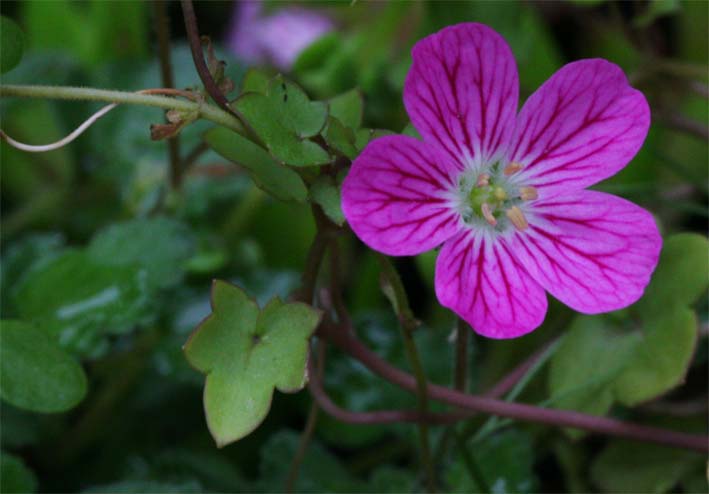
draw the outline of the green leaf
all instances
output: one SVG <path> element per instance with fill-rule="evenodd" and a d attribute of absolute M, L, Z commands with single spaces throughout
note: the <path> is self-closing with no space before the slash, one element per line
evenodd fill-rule
<path fill-rule="evenodd" d="M 697 322 L 694 314 L 689 308 L 675 308 L 632 331 L 616 329 L 618 322 L 603 316 L 581 316 L 577 318 L 552 359 L 549 374 L 549 389 L 554 406 L 600 415 L 605 414 L 616 400 L 630 407 L 654 398 L 679 385 L 683 380 L 694 353 L 697 339 Z"/>
<path fill-rule="evenodd" d="M 636 346 L 627 366 L 614 383 L 614 392 L 618 400 L 624 404 L 630 406 L 652 399 L 675 387 L 683 382 L 696 347 L 697 337 L 697 322 L 695 314 L 689 308 L 676 308 L 645 323 L 642 340 Z"/>
<path fill-rule="evenodd" d="M 0 492 L 5 493 L 34 493 L 37 489 L 37 480 L 35 474 L 26 466 L 21 458 L 1 450 L 0 455 Z"/>
<path fill-rule="evenodd" d="M 618 440 L 613 442 L 599 454 L 591 465 L 591 478 L 604 492 L 615 493 L 645 493 L 662 494 L 673 488 L 689 472 L 702 465 L 703 461 L 702 456 L 696 453 L 653 445 Z"/>
<path fill-rule="evenodd" d="M 359 129 L 356 134 L 356 146 L 357 150 L 361 152 L 366 146 L 369 142 L 379 137 L 396 134 L 390 130 L 378 129 Z"/>
<path fill-rule="evenodd" d="M 263 94 L 267 94 L 269 85 L 272 78 L 273 77 L 261 70 L 250 68 L 245 74 L 241 85 L 242 93 L 250 92 L 254 92 Z"/>
<path fill-rule="evenodd" d="M 24 48 L 24 36 L 22 31 L 16 23 L 7 17 L 0 15 L 0 73 L 7 72 L 16 66 L 21 60 Z"/>
<path fill-rule="evenodd" d="M 609 410 L 614 400 L 612 383 L 629 363 L 640 339 L 640 334 L 626 334 L 613 330 L 605 317 L 579 316 L 574 321 L 551 360 L 549 374 L 549 387 L 552 403 L 558 408 L 578 410 L 597 415 L 603 415 Z"/>
<path fill-rule="evenodd" d="M 174 285 L 181 280 L 186 262 L 195 251 L 195 239 L 190 229 L 182 223 L 166 217 L 154 217 L 133 220 L 111 225 L 96 234 L 88 247 L 87 252 L 91 259 L 103 265 L 112 266 L 138 266 L 147 272 L 147 281 L 150 287 L 164 287 Z"/>
<path fill-rule="evenodd" d="M 515 430 L 509 430 L 491 436 L 479 443 L 469 442 L 468 449 L 478 465 L 480 472 L 488 485 L 492 494 L 519 493 L 529 493 L 537 491 L 537 482 L 533 471 L 534 451 L 531 438 L 528 434 Z M 449 467 L 445 475 L 448 482 L 454 492 L 481 492 L 481 488 L 474 480 L 468 471 L 462 458 L 457 454 L 454 461 Z"/>
<path fill-rule="evenodd" d="M 691 305 L 707 288 L 708 283 L 709 261 L 707 254 L 709 250 L 709 243 L 704 236 L 691 233 L 683 233 L 672 236 L 665 240 L 659 263 L 650 283 L 642 299 L 634 306 L 642 317 L 649 320 L 665 312 L 668 308 Z"/>
<path fill-rule="evenodd" d="M 331 158 L 323 148 L 307 139 L 318 134 L 325 125 L 328 111 L 325 102 L 311 102 L 300 88 L 280 77 L 276 77 L 269 83 L 268 94 L 246 93 L 231 104 L 243 114 L 266 145 L 273 156 L 289 165 L 298 166 L 310 166 L 328 163 Z"/>
<path fill-rule="evenodd" d="M 363 109 L 363 98 L 361 92 L 357 89 L 352 89 L 329 100 L 330 115 L 338 120 L 345 126 L 354 131 L 358 129 L 362 123 Z"/>
<path fill-rule="evenodd" d="M 275 298 L 262 310 L 240 289 L 223 281 L 215 281 L 212 290 L 212 313 L 196 330 L 185 345 L 184 350 L 189 363 L 207 375 L 204 396 L 204 404 L 209 430 L 220 447 L 246 436 L 260 424 L 269 410 L 274 388 L 284 392 L 293 392 L 302 388 L 306 381 L 305 367 L 308 353 L 308 340 L 316 328 L 321 314 L 305 304 L 295 303 L 286 304 Z"/>
<path fill-rule="evenodd" d="M 2 342 L 0 349 L 0 396 L 14 406 L 31 411 L 46 413 L 63 412 L 76 406 L 86 394 L 87 380 L 82 368 L 76 361 L 63 350 L 45 333 L 24 322 L 11 320 L 1 320 L 0 325 L 0 334 Z"/>
<path fill-rule="evenodd" d="M 341 208 L 341 197 L 340 188 L 334 183 L 330 177 L 320 176 L 313 184 L 310 189 L 310 195 L 312 200 L 321 206 L 325 214 L 337 225 L 341 226 L 345 223 L 345 218 Z"/>
<path fill-rule="evenodd" d="M 277 198 L 286 201 L 291 200 L 303 203 L 307 197 L 307 189 L 298 173 L 278 163 L 264 150 L 252 142 L 226 128 L 216 127 L 204 134 L 205 140 L 214 150 L 225 158 L 245 168 L 258 187 Z"/>
<path fill-rule="evenodd" d="M 327 128 L 324 134 L 325 139 L 329 147 L 337 151 L 348 158 L 353 159 L 357 156 L 358 152 L 355 146 L 356 139 L 355 134 L 350 128 L 346 127 L 338 120 L 334 118 L 329 118 Z"/>
<path fill-rule="evenodd" d="M 96 357 L 106 349 L 105 336 L 110 333 L 121 333 L 129 331 L 136 325 L 146 320 L 152 297 L 148 287 L 147 274 L 145 270 L 127 266 L 108 266 L 100 264 L 84 251 L 68 250 L 61 255 L 35 269 L 24 278 L 13 295 L 13 300 L 22 318 L 40 323 L 45 330 L 57 337 L 63 347 L 85 356 Z"/>

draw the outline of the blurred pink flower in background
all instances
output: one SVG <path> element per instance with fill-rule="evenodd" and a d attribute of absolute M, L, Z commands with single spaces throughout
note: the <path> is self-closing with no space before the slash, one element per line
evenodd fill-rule
<path fill-rule="evenodd" d="M 251 64 L 270 64 L 281 70 L 289 70 L 301 52 L 316 40 L 334 29 L 334 24 L 326 15 L 304 8 L 291 6 L 279 9 L 270 15 L 264 15 L 262 2 L 258 0 L 236 1 L 227 41 L 229 47 L 233 53 L 244 61 Z"/>

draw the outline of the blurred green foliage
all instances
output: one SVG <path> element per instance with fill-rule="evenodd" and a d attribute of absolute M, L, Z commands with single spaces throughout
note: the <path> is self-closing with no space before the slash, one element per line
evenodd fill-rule
<path fill-rule="evenodd" d="M 355 156 L 372 137 L 409 128 L 401 94 L 415 41 L 447 25 L 467 21 L 485 22 L 506 37 L 517 59 L 524 99 L 565 62 L 599 56 L 619 64 L 651 103 L 654 124 L 642 150 L 625 170 L 596 188 L 628 198 L 654 212 L 666 239 L 662 260 L 645 297 L 631 308 L 603 316 L 579 316 L 551 301 L 545 324 L 532 334 L 509 342 L 471 337 L 470 389 L 480 392 L 548 340 L 561 336 L 550 363 L 530 377 L 517 400 L 614 416 L 706 434 L 707 369 L 706 234 L 709 157 L 707 141 L 678 123 L 677 116 L 704 125 L 709 119 L 706 95 L 709 3 L 655 0 L 631 2 L 330 2 L 300 5 L 332 17 L 338 28 L 303 51 L 285 77 L 248 68 L 222 44 L 216 47 L 229 75 L 248 95 L 236 105 L 269 141 L 270 155 L 227 130 L 197 121 L 179 134 L 182 157 L 208 145 L 193 163 L 185 163 L 181 188 L 170 188 L 166 143 L 150 141 L 149 124 L 164 122 L 160 109 L 119 106 L 71 145 L 48 153 L 30 155 L 0 143 L 2 339 L 2 492 L 274 492 L 283 490 L 309 409 L 308 393 L 274 394 L 270 412 L 256 431 L 228 447 L 217 450 L 206 426 L 202 404 L 203 376 L 189 366 L 182 349 L 193 329 L 210 313 L 209 288 L 214 277 L 237 284 L 262 307 L 276 296 L 286 300 L 297 287 L 315 229 L 308 199 L 340 225 L 339 191 L 342 175 L 315 177 L 316 165 L 333 159 L 306 137 L 321 135 L 341 161 Z M 702 457 L 692 453 L 500 420 L 476 435 L 486 417 L 474 417 L 456 429 L 469 458 L 482 475 L 476 481 L 460 445 L 442 448 L 437 467 L 442 490 L 506 492 L 707 492 Z M 150 3 L 96 0 L 81 2 L 57 1 L 2 2 L 2 84 L 54 84 L 135 90 L 162 86 Z M 418 492 L 423 490 L 413 425 L 345 425 L 321 413 L 313 441 L 306 451 L 295 486 L 301 492 Z M 359 336 L 379 355 L 400 368 L 408 368 L 396 321 L 380 289 L 377 259 L 350 236 L 338 239 L 342 259 L 340 276 Z M 449 385 L 453 375 L 452 316 L 436 303 L 433 288 L 434 252 L 397 261 L 416 316 L 425 323 L 414 333 L 429 380 Z M 41 144 L 60 139 L 98 108 L 94 103 L 1 99 L 2 130 L 20 141 Z M 370 374 L 359 362 L 331 350 L 323 383 L 336 404 L 354 411 L 415 407 L 415 397 Z M 177 88 L 200 88 L 184 35 L 179 3 L 167 3 L 173 37 L 172 64 Z M 225 41 L 232 4 L 206 2 L 195 5 L 202 33 Z M 433 430 L 433 445 L 442 444 L 443 427 Z M 227 342 L 214 350 L 230 363 Z M 24 48 L 21 61 L 16 47 L 22 37 Z M 301 176 L 314 179 L 307 191 Z"/>

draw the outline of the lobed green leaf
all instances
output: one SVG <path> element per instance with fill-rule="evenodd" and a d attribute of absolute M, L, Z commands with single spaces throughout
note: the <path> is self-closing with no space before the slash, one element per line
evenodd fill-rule
<path fill-rule="evenodd" d="M 287 164 L 295 166 L 310 166 L 328 163 L 332 159 L 324 149 L 308 138 L 315 136 L 325 127 L 328 113 L 327 105 L 322 102 L 311 102 L 305 93 L 298 87 L 280 77 L 275 77 L 269 84 L 267 94 L 252 92 L 244 94 L 231 104 L 246 118 L 260 138 L 264 141 L 273 156 Z"/>
<path fill-rule="evenodd" d="M 215 281 L 212 290 L 212 313 L 196 330 L 185 345 L 184 349 L 187 359 L 194 367 L 207 375 L 204 396 L 204 405 L 209 429 L 219 448 L 245 436 L 260 424 L 268 412 L 274 389 L 284 392 L 293 392 L 302 388 L 306 381 L 305 367 L 308 353 L 308 341 L 320 319 L 320 313 L 305 304 L 295 303 L 286 304 L 275 298 L 262 311 L 240 288 L 221 281 Z"/>

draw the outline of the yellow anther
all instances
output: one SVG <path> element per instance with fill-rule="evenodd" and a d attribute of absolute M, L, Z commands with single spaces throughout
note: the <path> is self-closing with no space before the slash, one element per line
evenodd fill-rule
<path fill-rule="evenodd" d="M 511 222 L 517 230 L 521 231 L 527 228 L 528 224 L 526 219 L 523 213 L 519 207 L 514 206 L 506 210 L 506 215 Z"/>
<path fill-rule="evenodd" d="M 499 187 L 495 187 L 495 188 L 493 192 L 495 199 L 499 201 L 504 201 L 508 197 L 506 192 L 503 188 Z"/>
<path fill-rule="evenodd" d="M 503 172 L 505 176 L 509 176 L 521 170 L 522 170 L 523 166 L 522 164 L 516 162 L 512 162 L 504 168 Z"/>
<path fill-rule="evenodd" d="M 496 218 L 493 216 L 492 211 L 489 204 L 484 202 L 481 206 L 481 210 L 484 218 L 490 225 L 494 226 L 498 223 L 497 222 Z"/>
<path fill-rule="evenodd" d="M 478 187 L 484 187 L 489 185 L 489 181 L 490 177 L 488 174 L 483 173 L 478 176 L 477 183 L 476 183 Z"/>
<path fill-rule="evenodd" d="M 520 197 L 523 201 L 534 200 L 538 198 L 538 194 L 536 188 L 529 186 L 525 187 L 520 187 L 519 192 L 520 190 Z"/>

